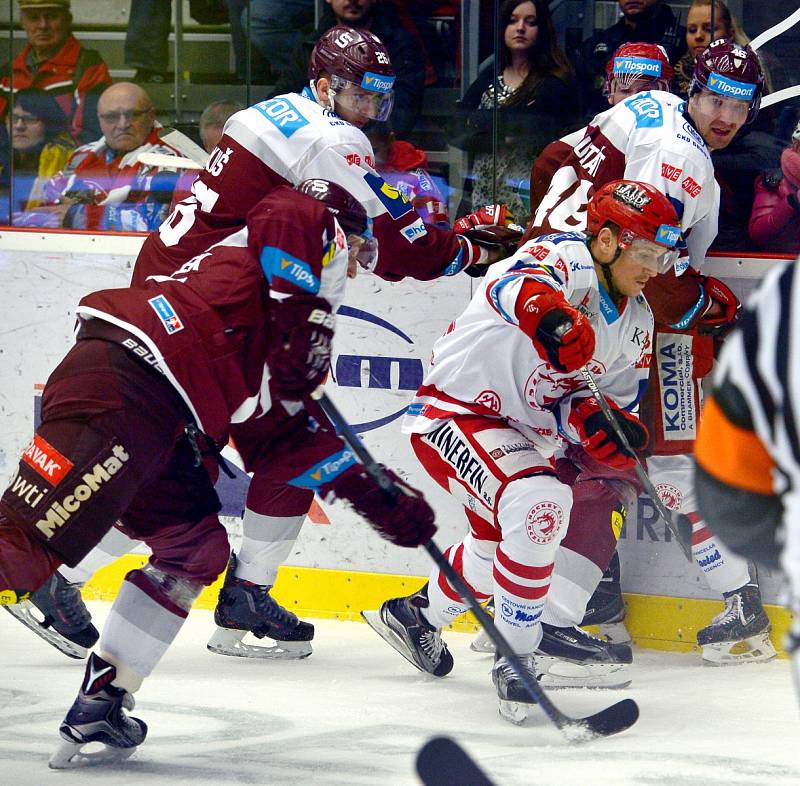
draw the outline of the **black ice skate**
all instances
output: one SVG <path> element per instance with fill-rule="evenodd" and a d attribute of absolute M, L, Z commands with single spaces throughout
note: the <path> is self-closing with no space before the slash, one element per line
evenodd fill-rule
<path fill-rule="evenodd" d="M 768 661 L 776 657 L 776 651 L 769 638 L 771 625 L 762 605 L 759 588 L 754 584 L 748 584 L 738 589 L 724 594 L 725 609 L 715 617 L 710 625 L 698 631 L 697 641 L 702 650 L 703 661 L 712 665 L 725 665 L 744 662 Z"/>
<path fill-rule="evenodd" d="M 83 601 L 80 591 L 80 585 L 70 583 L 56 571 L 26 602 L 4 607 L 11 614 L 35 633 L 67 656 L 78 659 L 85 659 L 89 651 L 99 638 L 99 633 L 91 621 L 91 616 Z"/>
<path fill-rule="evenodd" d="M 208 650 L 221 655 L 266 659 L 298 659 L 308 657 L 312 652 L 311 641 L 314 636 L 314 625 L 300 620 L 297 616 L 280 605 L 269 593 L 272 585 L 258 585 L 235 576 L 236 558 L 232 553 L 223 587 L 220 592 L 214 616 L 217 629 L 207 644 Z M 248 632 L 260 639 L 265 637 L 276 641 L 273 646 L 259 646 L 245 643 L 241 641 Z"/>
<path fill-rule="evenodd" d="M 615 552 L 609 565 L 588 603 L 581 626 L 595 625 L 599 627 L 600 633 L 614 643 L 631 643 L 631 637 L 624 623 L 625 611 L 620 582 L 620 566 L 618 554 Z"/>
<path fill-rule="evenodd" d="M 515 724 L 522 724 L 529 716 L 536 702 L 525 686 L 518 674 L 505 657 L 497 656 L 492 669 L 492 680 L 496 688 L 499 701 L 499 712 L 502 717 Z M 518 655 L 517 658 L 527 679 L 534 684 L 538 680 L 535 655 Z"/>
<path fill-rule="evenodd" d="M 145 739 L 147 732 L 147 725 L 138 718 L 128 717 L 124 711 L 133 709 L 134 701 L 131 694 L 110 684 L 116 675 L 116 668 L 92 652 L 87 665 L 84 680 L 78 695 L 59 729 L 62 740 L 59 746 L 50 758 L 49 765 L 51 769 L 62 769 L 124 760 L 131 756 Z M 100 743 L 104 748 L 95 752 L 83 752 L 83 748 L 90 743 Z"/>
<path fill-rule="evenodd" d="M 431 626 L 421 614 L 421 609 L 428 607 L 427 583 L 420 591 L 410 596 L 391 599 L 383 603 L 379 611 L 362 611 L 362 617 L 384 640 L 419 670 L 440 677 L 447 675 L 453 669 L 453 658 L 442 638 L 439 630 Z"/>
<path fill-rule="evenodd" d="M 543 637 L 536 654 L 536 662 L 541 686 L 548 688 L 586 687 L 593 688 L 626 688 L 631 682 L 627 667 L 633 660 L 631 647 L 626 644 L 616 644 L 593 636 L 576 626 L 560 628 L 542 623 Z"/>

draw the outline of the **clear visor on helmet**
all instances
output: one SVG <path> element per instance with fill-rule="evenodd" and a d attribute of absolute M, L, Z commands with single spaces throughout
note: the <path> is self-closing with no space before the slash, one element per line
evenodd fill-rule
<path fill-rule="evenodd" d="M 630 250 L 635 257 L 638 263 L 658 273 L 665 273 L 669 271 L 678 259 L 683 240 L 680 228 L 667 225 L 661 225 L 656 235 L 658 242 L 654 242 L 633 234 L 629 230 L 622 233 L 618 243 L 621 248 Z"/>
<path fill-rule="evenodd" d="M 749 100 L 730 97 L 703 88 L 696 96 L 697 103 L 702 113 L 707 117 L 715 117 L 732 123 L 744 123 L 747 119 L 751 104 Z"/>
<path fill-rule="evenodd" d="M 338 104 L 344 106 L 350 111 L 370 120 L 381 121 L 387 120 L 392 110 L 394 99 L 394 94 L 390 87 L 379 91 L 368 89 L 335 75 L 331 77 L 330 88 L 334 101 L 334 106 Z M 377 86 L 382 88 L 393 83 L 393 77 L 385 80 L 373 80 Z"/>

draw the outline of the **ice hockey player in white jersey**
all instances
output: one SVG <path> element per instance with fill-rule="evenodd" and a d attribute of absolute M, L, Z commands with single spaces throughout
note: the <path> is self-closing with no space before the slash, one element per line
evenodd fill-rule
<path fill-rule="evenodd" d="M 724 40 L 715 41 L 697 57 L 688 101 L 660 91 L 639 93 L 595 117 L 585 129 L 551 144 L 536 161 L 532 174 L 534 217 L 525 236 L 583 227 L 586 220 L 586 200 L 604 183 L 624 176 L 649 182 L 667 194 L 676 206 L 688 247 L 674 271 L 651 280 L 645 290 L 656 325 L 650 382 L 639 413 L 650 431 L 648 469 L 664 503 L 692 519 L 692 553 L 710 588 L 724 597 L 726 609 L 697 634 L 705 661 L 713 663 L 768 659 L 775 654 L 771 647 L 740 647 L 730 636 L 729 617 L 743 607 L 750 622 L 746 639 L 769 631 L 769 622 L 761 605 L 758 587 L 751 580 L 746 561 L 737 557 L 715 538 L 698 513 L 693 491 L 691 455 L 702 397 L 701 380 L 712 368 L 715 344 L 737 319 L 739 302 L 725 283 L 700 272 L 708 248 L 716 235 L 720 190 L 715 180 L 710 151 L 725 148 L 744 125 L 757 117 L 764 78 L 755 52 Z M 563 583 L 576 595 L 589 592 L 611 557 L 600 543 L 591 555 L 579 551 L 590 570 Z M 618 582 L 607 585 L 616 589 L 607 606 L 599 595 L 590 606 L 589 623 L 607 620 L 606 611 L 622 613 Z M 564 600 L 556 611 L 562 619 L 581 617 L 575 603 Z M 555 606 L 561 578 L 555 581 L 550 605 Z M 612 522 L 614 507 L 611 503 L 603 520 Z M 579 543 L 588 544 L 590 539 L 581 537 Z"/>
<path fill-rule="evenodd" d="M 625 452 L 584 382 L 582 367 L 592 372 L 634 448 L 644 446 L 648 433 L 633 413 L 648 373 L 653 318 L 642 291 L 647 280 L 674 264 L 681 235 L 673 204 L 651 185 L 619 180 L 602 187 L 590 203 L 587 233 L 557 233 L 531 239 L 513 256 L 492 266 L 469 305 L 434 345 L 431 366 L 402 424 L 417 456 L 431 477 L 463 504 L 470 532 L 445 555 L 479 598 L 495 595 L 496 624 L 533 676 L 547 669 L 550 656 L 542 650 L 543 630 L 540 619 L 547 596 L 555 555 L 569 523 L 573 491 L 556 476 L 554 456 L 564 445 L 578 444 L 595 460 L 622 471 L 631 467 L 634 459 Z M 419 593 L 386 601 L 377 612 L 365 612 L 365 620 L 418 669 L 442 677 L 450 672 L 454 661 L 439 631 L 467 609 L 456 591 L 436 567 Z M 631 648 L 595 640 L 595 647 L 586 647 L 588 636 L 578 630 L 570 653 L 564 640 L 557 642 L 559 656 L 627 685 L 622 673 L 631 659 Z M 529 698 L 504 658 L 498 658 L 492 672 L 503 716 L 517 722 L 527 716 Z"/>

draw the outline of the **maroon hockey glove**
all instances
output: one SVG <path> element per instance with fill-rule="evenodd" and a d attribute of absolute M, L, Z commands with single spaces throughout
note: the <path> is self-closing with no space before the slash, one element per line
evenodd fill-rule
<path fill-rule="evenodd" d="M 533 281 L 525 281 L 517 299 L 515 311 L 522 331 L 531 338 L 538 353 L 558 371 L 567 372 L 579 369 L 592 358 L 595 346 L 595 335 L 589 321 L 566 300 L 561 292 L 556 292 Z"/>
<path fill-rule="evenodd" d="M 365 518 L 383 538 L 398 546 L 415 547 L 428 542 L 436 531 L 434 512 L 419 492 L 407 485 L 391 470 L 384 467 L 384 471 L 404 492 L 393 498 L 381 489 L 359 463 L 349 468 L 331 482 L 322 486 L 319 492 L 324 496 L 332 492 L 335 497 L 348 501 L 359 515 Z"/>
<path fill-rule="evenodd" d="M 475 278 L 484 275 L 487 266 L 493 262 L 514 254 L 522 238 L 522 228 L 513 223 L 513 218 L 505 204 L 484 205 L 476 211 L 454 221 L 453 231 L 479 247 L 496 252 L 490 255 L 480 254 L 486 258 L 466 267 L 465 272 Z"/>
<path fill-rule="evenodd" d="M 273 389 L 282 400 L 298 400 L 308 395 L 322 383 L 329 368 L 334 318 L 330 311 L 330 304 L 324 299 L 309 295 L 294 295 L 281 301 L 272 300 L 270 306 L 270 346 L 266 357 L 272 379 Z"/>
<path fill-rule="evenodd" d="M 712 317 L 702 316 L 697 326 L 698 332 L 703 335 L 710 335 L 719 339 L 723 338 L 733 327 L 739 318 L 742 306 L 739 300 L 729 287 L 720 280 L 713 277 L 706 277 L 703 283 L 705 294 L 708 299 L 708 304 L 705 310 L 707 312 L 716 304 L 722 307 L 724 313 L 720 316 Z"/>
<path fill-rule="evenodd" d="M 598 403 L 592 398 L 585 398 L 575 405 L 568 420 L 578 433 L 584 450 L 593 458 L 613 468 L 620 470 L 631 470 L 635 465 L 635 460 L 625 449 L 617 432 L 608 422 Z M 623 431 L 629 443 L 634 450 L 642 450 L 647 443 L 649 436 L 647 429 L 635 416 L 621 409 L 610 399 L 606 398 L 619 428 Z"/>

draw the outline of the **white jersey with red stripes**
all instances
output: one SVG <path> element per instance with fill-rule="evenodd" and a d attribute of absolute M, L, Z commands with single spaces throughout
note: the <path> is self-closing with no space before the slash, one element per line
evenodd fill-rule
<path fill-rule="evenodd" d="M 533 239 L 524 244 L 515 255 L 490 267 L 472 301 L 434 345 L 430 368 L 402 423 L 404 433 L 427 433 L 449 418 L 467 413 L 505 420 L 529 439 L 544 457 L 551 456 L 565 441 L 578 442 L 578 435 L 568 421 L 572 400 L 590 395 L 580 372 L 559 373 L 538 352 L 530 338 L 519 327 L 514 308 L 523 282 L 530 278 L 564 294 L 567 300 L 588 318 L 596 334 L 595 354 L 588 365 L 602 391 L 624 409 L 634 409 L 646 384 L 652 348 L 653 318 L 645 297 L 625 298 L 618 309 L 599 280 L 583 234 L 563 233 Z"/>
<path fill-rule="evenodd" d="M 686 102 L 678 96 L 662 91 L 649 91 L 640 93 L 595 116 L 587 126 L 549 145 L 535 163 L 532 178 L 532 196 L 533 216 L 527 236 L 535 236 L 547 232 L 582 231 L 586 228 L 587 204 L 597 189 L 610 181 L 621 179 L 642 181 L 653 185 L 669 197 L 676 209 L 686 238 L 689 255 L 675 266 L 678 276 L 690 263 L 698 270 L 717 232 L 720 197 L 709 149 L 686 113 Z"/>

